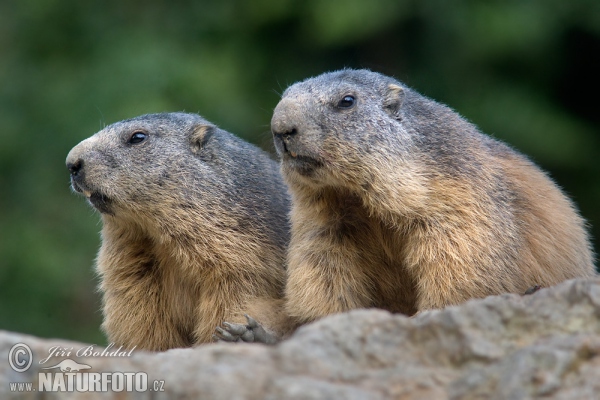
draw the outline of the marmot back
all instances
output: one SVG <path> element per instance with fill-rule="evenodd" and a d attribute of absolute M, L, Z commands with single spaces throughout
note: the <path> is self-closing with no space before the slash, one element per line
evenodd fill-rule
<path fill-rule="evenodd" d="M 471 298 L 508 292 L 521 293 L 533 285 L 549 286 L 570 278 L 593 276 L 593 256 L 583 221 L 573 205 L 548 176 L 526 158 L 504 144 L 480 133 L 478 129 L 450 109 L 419 94 L 394 79 L 366 70 L 344 70 L 326 74 L 295 84 L 286 90 L 273 115 L 272 128 L 276 147 L 282 161 L 281 168 L 292 195 L 292 237 L 288 254 L 287 311 L 301 323 L 333 313 L 360 307 L 378 307 L 411 315 L 418 311 L 459 303 Z"/>
<path fill-rule="evenodd" d="M 146 115 L 113 124 L 74 147 L 67 158 L 73 189 L 84 194 L 103 217 L 102 244 L 97 260 L 104 306 L 104 327 L 110 342 L 140 349 L 163 350 L 211 341 L 214 329 L 224 321 L 244 322 L 243 313 L 250 313 L 278 335 L 287 324 L 279 319 L 285 279 L 284 261 L 289 232 L 287 219 L 289 199 L 277 165 L 267 154 L 196 115 L 180 113 Z"/>

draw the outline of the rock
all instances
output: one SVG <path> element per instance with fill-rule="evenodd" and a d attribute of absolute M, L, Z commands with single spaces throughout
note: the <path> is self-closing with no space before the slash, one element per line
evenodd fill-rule
<path fill-rule="evenodd" d="M 176 349 L 161 353 L 134 352 L 130 357 L 77 357 L 75 352 L 90 345 L 60 340 L 49 340 L 8 332 L 0 332 L 0 370 L 0 398 L 63 398 L 176 399 L 180 398 L 237 399 L 578 399 L 600 398 L 600 279 L 569 281 L 550 289 L 543 289 L 530 296 L 505 295 L 470 301 L 460 306 L 424 312 L 412 318 L 377 310 L 360 310 L 328 317 L 300 329 L 289 340 L 272 347 L 256 344 L 211 344 L 192 349 Z M 82 376 L 106 372 L 114 380 L 124 379 L 120 373 L 148 373 L 148 386 L 145 391 L 100 392 L 41 392 L 43 378 L 60 388 L 59 376 Z M 10 350 L 17 343 L 28 344 L 33 354 L 33 363 L 26 372 L 15 372 L 7 362 Z M 92 367 L 78 372 L 61 372 L 59 368 L 41 370 L 56 365 L 65 358 Z M 35 392 L 11 392 L 11 383 L 32 382 Z M 73 352 L 40 363 L 56 345 Z M 155 391 L 162 382 L 164 391 Z M 25 363 L 22 354 L 17 361 Z"/>

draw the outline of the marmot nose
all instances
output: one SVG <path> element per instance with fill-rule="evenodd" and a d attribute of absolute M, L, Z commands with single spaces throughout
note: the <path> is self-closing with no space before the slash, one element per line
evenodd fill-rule
<path fill-rule="evenodd" d="M 278 130 L 273 129 L 272 132 L 274 136 L 281 139 L 282 138 L 288 137 L 296 135 L 298 131 L 295 127 L 290 128 Z"/>
<path fill-rule="evenodd" d="M 69 170 L 72 176 L 76 176 L 82 168 L 83 166 L 83 160 L 79 159 L 75 160 L 77 161 L 71 162 L 67 162 L 67 167 Z"/>

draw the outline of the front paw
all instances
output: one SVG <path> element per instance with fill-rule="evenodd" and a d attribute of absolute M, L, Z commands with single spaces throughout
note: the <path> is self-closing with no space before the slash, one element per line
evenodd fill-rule
<path fill-rule="evenodd" d="M 524 295 L 530 295 L 540 290 L 541 288 L 541 286 L 539 285 L 535 285 L 533 286 L 528 288 L 523 294 Z"/>
<path fill-rule="evenodd" d="M 247 324 L 239 324 L 224 322 L 222 327 L 217 327 L 216 332 L 213 336 L 214 341 L 233 342 L 262 343 L 267 344 L 274 344 L 279 340 L 272 334 L 265 330 L 263 326 L 247 314 L 244 314 L 247 320 Z"/>

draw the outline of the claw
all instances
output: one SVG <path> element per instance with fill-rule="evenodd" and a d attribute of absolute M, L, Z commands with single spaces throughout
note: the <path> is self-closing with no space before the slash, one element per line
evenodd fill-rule
<path fill-rule="evenodd" d="M 243 334 L 247 331 L 247 327 L 245 325 L 239 324 L 235 324 L 227 322 L 223 322 L 224 327 L 225 326 L 226 330 L 232 334 L 239 336 Z"/>
<path fill-rule="evenodd" d="M 234 336 L 222 328 L 221 327 L 217 327 L 216 330 L 219 335 L 220 335 L 219 339 L 222 340 L 230 342 L 234 342 L 237 341 L 238 338 Z"/>
<path fill-rule="evenodd" d="M 247 314 L 244 314 L 245 318 L 246 317 L 248 324 L 249 327 L 253 329 L 257 328 L 260 326 L 257 321 Z"/>

